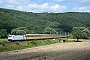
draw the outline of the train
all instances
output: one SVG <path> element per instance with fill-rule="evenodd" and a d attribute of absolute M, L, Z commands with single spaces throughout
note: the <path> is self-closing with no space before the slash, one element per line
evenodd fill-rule
<path fill-rule="evenodd" d="M 58 34 L 26 34 L 24 35 L 9 35 L 8 37 L 8 41 L 18 41 L 16 40 L 23 41 L 27 41 L 32 40 L 45 39 L 49 39 L 62 38 L 68 37 L 68 35 Z"/>

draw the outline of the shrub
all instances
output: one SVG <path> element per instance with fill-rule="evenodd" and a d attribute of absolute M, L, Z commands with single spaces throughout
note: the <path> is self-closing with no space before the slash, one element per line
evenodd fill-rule
<path fill-rule="evenodd" d="M 37 42 L 35 41 L 31 41 L 31 44 L 35 46 L 37 46 Z"/>
<path fill-rule="evenodd" d="M 7 46 L 3 43 L 2 42 L 2 46 L 6 47 Z"/>
<path fill-rule="evenodd" d="M 29 41 L 27 44 L 30 45 Z"/>
<path fill-rule="evenodd" d="M 88 60 L 90 60 L 90 58 L 85 59 Z"/>
<path fill-rule="evenodd" d="M 20 45 L 17 41 L 16 45 Z"/>

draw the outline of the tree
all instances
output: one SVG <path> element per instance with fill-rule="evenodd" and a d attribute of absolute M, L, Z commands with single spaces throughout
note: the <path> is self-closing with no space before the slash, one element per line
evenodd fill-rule
<path fill-rule="evenodd" d="M 7 37 L 7 33 L 6 29 L 1 29 L 0 32 L 0 38 L 6 38 Z"/>
<path fill-rule="evenodd" d="M 82 35 L 83 35 L 82 38 L 87 39 L 89 38 L 90 32 L 86 27 L 85 29 L 81 31 L 83 32 Z"/>
<path fill-rule="evenodd" d="M 56 33 L 58 32 L 53 29 L 49 27 L 47 27 L 44 29 L 44 33 L 51 34 L 58 34 Z"/>
<path fill-rule="evenodd" d="M 81 38 L 84 39 L 82 38 L 87 39 L 89 37 L 90 33 L 90 32 L 87 28 L 83 27 L 73 27 L 72 32 L 73 37 L 77 38 L 77 42 L 78 40 L 79 39 Z"/>
<path fill-rule="evenodd" d="M 11 34 L 14 35 L 21 35 L 28 34 L 29 33 L 29 29 L 28 31 L 25 27 L 21 27 L 13 29 L 12 28 Z"/>

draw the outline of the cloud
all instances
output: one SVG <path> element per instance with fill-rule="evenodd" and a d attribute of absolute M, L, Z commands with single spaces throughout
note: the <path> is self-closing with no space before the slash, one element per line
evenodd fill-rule
<path fill-rule="evenodd" d="M 45 3 L 43 4 L 31 4 L 25 5 L 21 6 L 23 5 L 17 6 L 16 5 L 16 10 L 19 10 L 24 11 L 37 13 L 46 12 L 52 12 L 57 13 L 58 12 L 62 12 L 68 8 L 66 6 L 62 6 L 58 4 L 50 3 Z"/>
<path fill-rule="evenodd" d="M 83 12 L 90 12 L 90 0 L 55 0 L 58 2 L 65 4 L 67 4 L 67 9 L 72 10 L 70 11 Z M 75 8 L 75 6 L 76 6 L 76 7 Z"/>
<path fill-rule="evenodd" d="M 35 12 L 61 12 L 67 9 L 67 7 L 65 6 L 60 6 L 59 4 L 49 3 L 45 3 L 41 5 L 37 4 L 29 4 L 28 6 L 30 10 L 30 11 Z"/>
<path fill-rule="evenodd" d="M 79 0 L 56 0 L 57 2 L 66 3 L 73 3 L 82 2 Z"/>
<path fill-rule="evenodd" d="M 90 2 L 90 0 L 55 0 L 55 1 L 68 3 L 85 3 Z"/>
<path fill-rule="evenodd" d="M 61 2 L 65 0 L 53 0 L 56 1 Z"/>
<path fill-rule="evenodd" d="M 19 5 L 24 4 L 28 4 L 29 0 L 0 0 L 1 1 L 3 2 L 1 3 L 12 5 Z"/>
<path fill-rule="evenodd" d="M 2 3 L 2 0 L 0 0 L 0 3 Z"/>
<path fill-rule="evenodd" d="M 6 7 L 10 9 L 14 9 L 14 5 L 6 5 Z"/>
<path fill-rule="evenodd" d="M 24 11 L 33 12 L 38 12 L 36 13 L 41 12 L 56 12 L 54 13 L 59 12 L 64 12 L 62 11 L 67 10 L 67 7 L 65 5 L 61 5 L 53 3 L 46 3 L 40 4 L 34 3 L 30 3 L 30 0 L 0 0 L 0 3 L 4 4 L 4 8 L 12 9 Z M 40 1 L 41 1 L 42 0 L 40 0 Z"/>
<path fill-rule="evenodd" d="M 49 2 L 47 1 L 39 0 L 38 1 L 43 2 L 39 4 L 39 2 L 35 3 L 32 3 L 33 1 L 33 0 L 32 1 L 30 0 L 0 0 L 0 6 L 3 6 L 3 8 L 13 9 L 23 11 L 32 12 L 36 12 L 34 13 L 38 12 L 36 13 L 41 12 L 51 12 L 58 13 L 56 12 L 60 13 L 58 12 L 71 11 L 84 12 L 90 12 L 90 0 L 52 0 L 54 1 L 49 0 Z M 35 0 L 34 1 L 35 2 L 38 0 Z"/>
<path fill-rule="evenodd" d="M 27 9 L 23 9 L 25 8 L 23 7 L 28 5 L 30 0 L 0 0 L 1 4 L 3 4 L 3 8 L 12 9 L 19 10 L 23 11 Z"/>
<path fill-rule="evenodd" d="M 90 0 L 83 0 L 80 2 L 86 2 L 84 3 L 89 2 L 90 2 Z"/>
<path fill-rule="evenodd" d="M 67 3 L 71 4 L 72 3 L 78 5 L 90 5 L 90 0 L 53 0 L 61 3 Z"/>
<path fill-rule="evenodd" d="M 73 8 L 73 10 L 81 12 L 90 12 L 90 6 L 85 6 L 83 7 L 77 7 Z"/>
<path fill-rule="evenodd" d="M 22 12 L 23 8 L 22 6 L 21 6 L 17 6 L 17 10 L 21 10 Z"/>

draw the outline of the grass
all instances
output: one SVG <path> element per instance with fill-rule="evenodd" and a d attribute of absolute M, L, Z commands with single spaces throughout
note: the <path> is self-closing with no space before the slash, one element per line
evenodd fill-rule
<path fill-rule="evenodd" d="M 16 50 L 21 50 L 22 49 L 35 47 L 40 46 L 48 45 L 58 43 L 60 43 L 61 40 L 66 40 L 66 42 L 75 42 L 75 39 L 67 39 L 63 38 L 65 39 L 61 39 L 51 40 L 43 40 L 39 41 L 35 40 L 26 42 L 28 43 L 21 44 L 18 42 L 17 42 L 14 44 L 10 45 L 6 45 L 3 43 L 0 45 L 0 52 L 4 52 Z M 1 42 L 7 42 L 7 39 L 0 39 L 0 43 Z M 80 41 L 86 42 L 84 41 L 90 42 L 90 40 L 81 40 L 80 38 Z"/>
<path fill-rule="evenodd" d="M 90 58 L 85 59 L 88 60 L 90 60 Z"/>
<path fill-rule="evenodd" d="M 66 42 L 74 42 L 78 40 L 75 39 L 66 39 Z M 90 42 L 90 39 L 79 39 L 79 41 L 84 42 Z"/>
<path fill-rule="evenodd" d="M 16 50 L 21 50 L 22 49 L 35 47 L 40 46 L 48 45 L 56 43 L 59 43 L 59 40 L 46 40 L 38 41 L 34 40 L 36 41 L 30 41 L 26 43 L 22 44 L 21 44 L 18 42 L 14 43 L 16 44 L 9 45 L 5 45 L 4 43 L 0 45 L 0 52 L 4 52 Z"/>
<path fill-rule="evenodd" d="M 8 42 L 8 39 L 6 38 L 4 39 L 0 39 L 0 42 Z"/>

